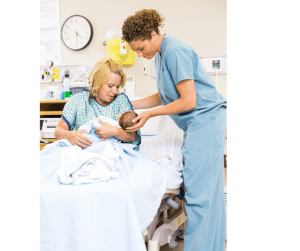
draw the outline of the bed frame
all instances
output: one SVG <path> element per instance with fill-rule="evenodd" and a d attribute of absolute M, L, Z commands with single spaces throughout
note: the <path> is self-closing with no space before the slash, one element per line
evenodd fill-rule
<path fill-rule="evenodd" d="M 148 251 L 159 251 L 160 247 L 168 243 L 170 248 L 177 248 L 178 244 L 175 240 L 177 236 L 183 236 L 184 232 L 186 226 L 187 218 L 185 210 L 185 198 L 182 198 L 181 203 L 180 209 L 179 206 L 174 200 L 175 197 L 180 194 L 180 188 L 177 189 L 167 189 L 161 204 L 153 221 L 142 233 L 145 241 L 148 242 Z M 178 206 L 176 209 L 176 205 Z"/>

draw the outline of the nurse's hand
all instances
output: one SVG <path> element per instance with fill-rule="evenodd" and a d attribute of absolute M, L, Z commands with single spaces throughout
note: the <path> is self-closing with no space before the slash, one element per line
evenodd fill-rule
<path fill-rule="evenodd" d="M 79 129 L 81 130 L 73 131 L 68 131 L 67 138 L 72 145 L 74 145 L 78 146 L 82 148 L 86 148 L 91 145 L 92 141 L 86 137 L 81 134 L 84 133 L 88 134 L 89 133 L 85 130 Z"/>
<path fill-rule="evenodd" d="M 139 129 L 144 126 L 144 125 L 150 117 L 151 117 L 149 112 L 143 112 L 141 113 L 137 116 L 137 117 L 132 120 L 133 123 L 138 122 L 137 124 L 131 127 L 127 127 L 126 130 L 126 132 L 134 132 L 138 130 Z"/>
<path fill-rule="evenodd" d="M 116 133 L 116 128 L 118 128 L 107 123 L 102 121 L 103 120 L 98 119 L 99 122 L 102 126 L 95 129 L 95 131 L 98 137 L 100 137 L 103 139 L 100 141 L 103 141 L 112 136 L 115 136 L 117 132 Z"/>

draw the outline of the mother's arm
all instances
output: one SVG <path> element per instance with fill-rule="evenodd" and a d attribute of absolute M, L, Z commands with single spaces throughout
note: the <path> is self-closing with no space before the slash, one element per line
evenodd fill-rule
<path fill-rule="evenodd" d="M 102 141 L 112 136 L 113 136 L 120 140 L 120 141 L 129 143 L 134 141 L 136 136 L 135 132 L 129 132 L 129 133 L 123 130 L 123 129 L 116 126 L 113 126 L 107 123 L 102 121 L 103 120 L 98 119 L 99 122 L 102 126 L 95 129 L 96 134 L 97 132 L 98 137 L 102 137 Z"/>
<path fill-rule="evenodd" d="M 87 148 L 92 142 L 91 140 L 82 135 L 82 133 L 87 133 L 87 134 L 89 133 L 85 130 L 69 131 L 69 128 L 66 122 L 61 118 L 55 130 L 54 136 L 59 140 L 62 139 L 67 139 L 72 145 L 76 145 L 83 148 Z"/>

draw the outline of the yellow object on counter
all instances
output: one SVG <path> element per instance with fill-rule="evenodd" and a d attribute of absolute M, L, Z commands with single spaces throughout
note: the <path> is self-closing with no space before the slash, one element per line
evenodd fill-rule
<path fill-rule="evenodd" d="M 107 40 L 107 42 L 109 57 L 113 59 L 113 60 L 117 62 L 121 65 L 133 65 L 134 63 L 135 56 L 135 52 L 131 50 L 131 49 L 127 42 L 126 42 L 121 39 L 109 39 L 111 40 Z M 127 46 L 126 47 L 126 48 L 123 47 Z M 125 51 L 126 53 L 126 54 L 124 53 Z M 121 53 L 122 51 L 122 55 Z"/>

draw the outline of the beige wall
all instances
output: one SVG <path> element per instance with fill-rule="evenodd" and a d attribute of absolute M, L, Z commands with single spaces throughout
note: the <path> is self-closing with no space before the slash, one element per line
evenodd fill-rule
<path fill-rule="evenodd" d="M 226 0 L 153 0 L 151 1 L 139 0 L 60 0 L 60 21 L 62 25 L 69 16 L 77 14 L 86 17 L 92 23 L 94 31 L 93 39 L 90 45 L 85 49 L 81 51 L 68 50 L 61 41 L 61 65 L 72 65 L 85 64 L 92 67 L 99 59 L 108 56 L 107 48 L 103 44 L 107 31 L 121 29 L 124 20 L 130 15 L 141 9 L 150 8 L 158 10 L 165 19 L 164 27 L 161 29 L 161 33 L 166 33 L 171 36 L 177 37 L 193 47 L 200 57 L 211 56 L 226 55 L 226 4 Z M 136 56 L 134 65 L 122 67 L 127 76 L 135 76 L 136 82 L 136 96 L 147 96 L 157 92 L 156 81 L 151 75 L 151 60 L 140 58 Z M 226 75 L 218 75 L 217 79 L 219 92 L 227 99 L 226 83 Z M 148 68 L 148 75 L 142 75 L 142 67 L 145 63 Z M 48 84 L 41 84 L 41 89 L 46 89 Z M 215 76 L 211 77 L 215 82 Z"/>

